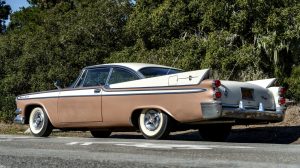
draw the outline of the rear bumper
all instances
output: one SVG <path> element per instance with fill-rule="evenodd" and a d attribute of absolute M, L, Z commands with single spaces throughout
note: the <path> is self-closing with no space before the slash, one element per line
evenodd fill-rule
<path fill-rule="evenodd" d="M 270 111 L 266 110 L 264 111 L 260 111 L 253 109 L 248 109 L 230 108 L 222 108 L 222 113 L 220 117 L 224 118 L 239 119 L 259 120 L 266 121 L 274 122 L 278 122 L 283 121 L 284 117 L 284 111 L 282 110 Z"/>
<path fill-rule="evenodd" d="M 217 101 L 216 102 L 202 103 L 201 104 L 202 112 L 202 116 L 205 120 L 216 119 L 231 119 L 235 120 L 239 119 L 244 120 L 249 120 L 253 121 L 254 120 L 272 122 L 279 122 L 283 120 L 284 118 L 285 113 L 284 113 L 286 108 L 284 107 L 280 107 L 275 110 L 254 109 L 250 109 L 244 108 L 242 109 L 238 107 L 233 107 L 223 106 L 221 102 Z"/>

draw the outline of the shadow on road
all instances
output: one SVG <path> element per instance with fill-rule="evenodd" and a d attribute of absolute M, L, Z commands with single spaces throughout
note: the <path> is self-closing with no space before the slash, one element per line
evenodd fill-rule
<path fill-rule="evenodd" d="M 231 134 L 227 140 L 227 142 L 244 143 L 262 143 L 281 144 L 300 143 L 300 126 L 273 126 L 271 127 L 267 127 L 245 128 L 234 128 L 231 133 Z M 198 131 L 188 131 L 186 132 L 178 133 L 173 133 L 167 138 L 170 140 L 176 140 L 197 141 L 202 140 L 201 136 L 198 133 Z M 141 134 L 123 133 L 118 134 L 114 134 L 110 137 L 114 138 L 127 139 L 143 139 L 143 136 Z"/>
<path fill-rule="evenodd" d="M 268 143 L 281 144 L 300 143 L 300 126 L 273 126 L 271 127 L 260 127 L 254 128 L 234 129 L 233 131 L 228 139 L 229 142 L 233 142 L 252 143 Z"/>

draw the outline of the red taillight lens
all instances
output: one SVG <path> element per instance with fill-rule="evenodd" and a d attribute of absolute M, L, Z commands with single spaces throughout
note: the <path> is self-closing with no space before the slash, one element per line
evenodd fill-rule
<path fill-rule="evenodd" d="M 279 105 L 285 105 L 286 103 L 286 99 L 284 97 L 280 97 L 278 101 Z"/>
<path fill-rule="evenodd" d="M 213 83 L 214 87 L 218 87 L 222 85 L 221 84 L 220 80 L 214 80 Z"/>
<path fill-rule="evenodd" d="M 222 94 L 220 91 L 215 91 L 214 94 L 214 98 L 217 99 L 221 98 Z"/>
<path fill-rule="evenodd" d="M 284 96 L 287 90 L 285 89 L 287 88 L 281 87 L 280 87 L 278 91 L 280 96 Z"/>

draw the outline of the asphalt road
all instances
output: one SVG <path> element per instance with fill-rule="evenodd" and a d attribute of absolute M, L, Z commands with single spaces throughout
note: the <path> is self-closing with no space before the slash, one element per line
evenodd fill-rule
<path fill-rule="evenodd" d="M 168 140 L 158 140 L 130 139 L 119 137 L 104 139 L 89 138 L 63 137 L 37 138 L 29 136 L 0 135 L 0 168 L 13 167 L 20 167 L 24 168 L 29 167 L 106 167 L 113 168 L 120 167 L 120 168 L 139 167 L 216 167 L 220 168 L 225 167 L 294 167 L 300 167 L 300 145 L 291 144 L 287 145 L 277 144 L 236 143 L 221 143 L 198 141 Z"/>

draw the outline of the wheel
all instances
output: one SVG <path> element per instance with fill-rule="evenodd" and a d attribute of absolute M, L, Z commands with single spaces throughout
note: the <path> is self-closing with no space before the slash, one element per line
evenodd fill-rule
<path fill-rule="evenodd" d="M 218 142 L 225 141 L 229 135 L 231 130 L 232 125 L 226 124 L 213 124 L 209 125 L 204 125 L 199 128 L 199 132 L 201 136 L 204 140 L 210 141 L 214 141 Z"/>
<path fill-rule="evenodd" d="M 29 124 L 32 135 L 36 136 L 37 137 L 46 137 L 50 135 L 52 131 L 53 127 L 47 115 L 42 108 L 38 107 L 35 107 L 31 112 L 29 120 Z"/>
<path fill-rule="evenodd" d="M 98 138 L 106 138 L 110 136 L 111 134 L 111 132 L 109 131 L 97 131 L 91 130 L 90 133 L 91 133 L 93 137 Z"/>
<path fill-rule="evenodd" d="M 169 116 L 164 113 L 160 110 L 156 109 L 145 109 L 147 110 L 143 110 L 139 117 L 139 128 L 143 135 L 146 139 L 162 139 L 168 136 L 170 132 L 170 130 L 171 120 Z"/>

